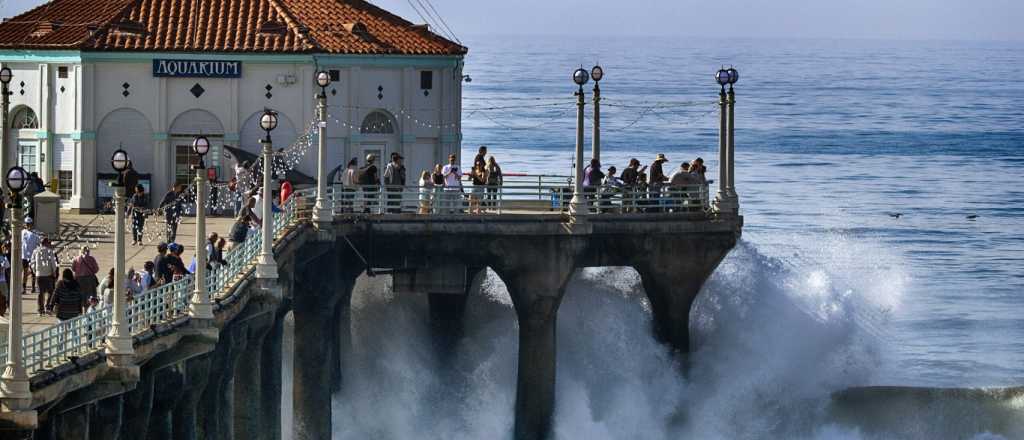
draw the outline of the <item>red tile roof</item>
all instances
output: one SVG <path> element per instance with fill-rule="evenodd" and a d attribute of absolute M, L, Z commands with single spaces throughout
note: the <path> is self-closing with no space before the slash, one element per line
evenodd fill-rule
<path fill-rule="evenodd" d="M 93 51 L 240 52 L 366 54 L 431 55 L 461 55 L 466 53 L 466 48 L 362 0 L 54 0 L 0 24 L 0 49 L 56 49 Z"/>

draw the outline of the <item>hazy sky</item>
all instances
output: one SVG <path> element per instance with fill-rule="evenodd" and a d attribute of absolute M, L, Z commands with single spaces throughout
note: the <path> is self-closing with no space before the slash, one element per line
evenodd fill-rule
<path fill-rule="evenodd" d="M 633 0 L 432 0 L 435 7 L 457 34 L 465 36 L 492 33 L 511 35 L 550 34 L 697 36 L 717 35 L 744 37 L 934 39 L 970 40 L 1024 40 L 1024 0 Z M 415 22 L 423 22 L 411 6 L 427 0 L 373 0 L 376 4 Z M 2 0 L 2 16 L 9 17 L 42 2 L 42 0 Z"/>

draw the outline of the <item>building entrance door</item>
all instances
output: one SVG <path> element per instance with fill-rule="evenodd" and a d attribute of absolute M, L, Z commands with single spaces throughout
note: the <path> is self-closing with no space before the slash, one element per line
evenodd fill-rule
<path fill-rule="evenodd" d="M 193 169 L 198 163 L 198 157 L 194 152 L 191 145 L 176 145 L 175 149 L 174 172 L 174 185 L 182 184 L 187 186 L 193 181 L 195 173 Z"/>

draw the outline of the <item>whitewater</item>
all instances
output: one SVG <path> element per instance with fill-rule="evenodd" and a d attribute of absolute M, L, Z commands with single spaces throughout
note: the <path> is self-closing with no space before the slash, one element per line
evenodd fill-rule
<path fill-rule="evenodd" d="M 628 38 L 480 37 L 470 39 L 466 70 L 475 80 L 464 89 L 464 160 L 484 143 L 506 171 L 569 174 L 573 139 L 571 68 L 600 60 L 604 68 L 603 163 L 622 168 L 632 156 L 648 164 L 658 152 L 668 154 L 671 166 L 701 155 L 717 176 L 713 71 L 723 64 L 736 64 L 743 79 L 737 87 L 737 186 L 745 219 L 744 236 L 704 286 L 691 313 L 692 354 L 676 356 L 653 338 L 649 308 L 636 272 L 630 268 L 586 268 L 574 275 L 558 313 L 556 439 L 1024 439 L 1024 212 L 1024 47 L 1005 43 L 761 40 L 632 39 Z M 448 353 L 432 342 L 425 296 L 391 294 L 387 276 L 362 279 L 352 298 L 352 341 L 342 360 L 343 388 L 334 398 L 334 439 L 511 438 L 514 413 L 517 341 L 516 318 L 502 281 L 490 271 L 476 280 L 466 310 L 465 337 Z M 284 433 L 290 436 L 290 369 L 285 366 Z M 642 107 L 665 104 L 639 118 Z"/>

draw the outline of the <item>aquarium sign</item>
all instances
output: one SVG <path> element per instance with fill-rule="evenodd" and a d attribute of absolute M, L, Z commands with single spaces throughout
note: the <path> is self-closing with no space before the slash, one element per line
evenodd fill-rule
<path fill-rule="evenodd" d="M 241 61 L 194 60 L 170 59 L 153 59 L 152 69 L 154 77 L 191 77 L 214 78 L 237 78 L 241 77 Z"/>

